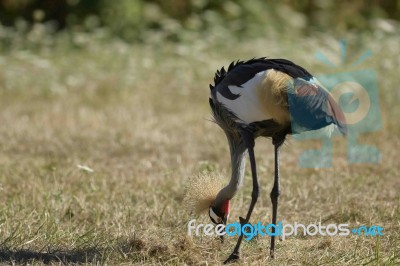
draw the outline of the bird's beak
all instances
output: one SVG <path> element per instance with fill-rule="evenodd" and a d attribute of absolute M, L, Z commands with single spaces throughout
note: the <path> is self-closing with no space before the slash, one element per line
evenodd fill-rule
<path fill-rule="evenodd" d="M 221 223 L 219 224 L 223 224 L 226 225 L 227 219 L 228 217 L 227 216 L 225 217 L 222 219 L 221 218 Z M 224 235 L 221 235 L 220 238 L 222 243 L 224 243 Z"/>

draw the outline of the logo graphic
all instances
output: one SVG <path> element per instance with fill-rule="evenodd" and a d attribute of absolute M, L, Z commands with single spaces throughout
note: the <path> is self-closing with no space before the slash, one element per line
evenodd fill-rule
<path fill-rule="evenodd" d="M 349 164 L 356 163 L 379 163 L 381 156 L 379 150 L 375 147 L 359 143 L 358 138 L 364 133 L 376 132 L 382 128 L 381 117 L 379 106 L 377 78 L 374 69 L 362 68 L 361 64 L 371 56 L 373 52 L 369 49 L 362 53 L 354 63 L 350 63 L 346 61 L 347 43 L 343 40 L 339 42 L 341 62 L 343 67 L 355 69 L 347 72 L 337 72 L 329 74 L 316 75 L 317 80 L 328 90 L 344 114 L 346 120 L 347 132 L 347 156 Z M 322 145 L 319 150 L 309 150 L 305 151 L 300 155 L 299 162 L 301 167 L 308 168 L 324 168 L 331 167 L 332 163 L 332 141 L 324 130 L 308 131 L 293 136 L 298 140 L 304 140 L 319 139 Z M 331 62 L 323 53 L 317 52 L 315 55 L 316 59 L 333 69 L 337 69 L 338 66 Z M 336 129 L 333 135 L 339 135 Z"/>
<path fill-rule="evenodd" d="M 377 225 L 373 225 L 368 227 L 364 225 L 350 229 L 349 224 L 334 224 L 322 225 L 320 221 L 318 224 L 310 224 L 306 225 L 296 222 L 293 224 L 278 222 L 275 226 L 275 224 L 259 222 L 252 224 L 240 224 L 239 222 L 229 223 L 227 225 L 221 224 L 216 225 L 212 224 L 196 224 L 196 220 L 192 219 L 188 223 L 187 227 L 189 236 L 194 235 L 198 236 L 202 235 L 211 236 L 217 235 L 218 236 L 238 236 L 243 235 L 248 242 L 256 236 L 281 236 L 284 241 L 287 236 L 296 236 L 300 235 L 307 236 L 313 236 L 317 235 L 324 236 L 348 236 L 351 234 L 361 236 L 370 236 L 375 237 L 384 235 L 383 231 L 384 231 L 383 227 Z"/>

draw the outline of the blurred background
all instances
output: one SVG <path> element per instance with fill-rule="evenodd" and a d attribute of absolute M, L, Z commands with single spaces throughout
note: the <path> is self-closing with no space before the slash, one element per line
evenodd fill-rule
<path fill-rule="evenodd" d="M 378 131 L 361 133 L 355 141 L 377 148 L 382 156 L 379 164 L 350 164 L 348 158 L 348 146 L 345 138 L 333 138 L 333 167 L 324 169 L 299 167 L 299 156 L 306 150 L 320 148 L 319 140 L 294 141 L 292 137 L 282 149 L 282 190 L 279 219 L 306 224 L 316 222 L 382 225 L 388 233 L 382 238 L 364 237 L 310 238 L 296 237 L 278 244 L 277 265 L 291 265 L 295 262 L 304 265 L 354 265 L 367 264 L 398 265 L 400 257 L 400 170 L 398 164 L 400 145 L 399 130 L 400 0 L 320 0 L 289 1 L 235 0 L 0 0 L 0 263 L 29 264 L 32 260 L 48 262 L 107 264 L 214 265 L 224 260 L 234 244 L 234 239 L 228 239 L 224 245 L 212 238 L 188 238 L 186 223 L 193 218 L 182 206 L 187 178 L 203 174 L 230 176 L 230 158 L 225 136 L 219 127 L 212 122 L 208 103 L 209 91 L 216 70 L 236 60 L 256 57 L 287 58 L 306 68 L 315 76 L 365 72 L 377 83 L 382 123 Z M 269 193 L 272 185 L 273 159 L 270 140 L 259 138 L 256 150 L 262 192 L 253 216 L 254 220 L 269 221 L 271 213 Z M 245 245 L 243 263 L 266 265 L 269 261 L 264 248 L 268 247 L 269 238 L 259 238 L 255 244 Z M 251 195 L 251 176 L 247 168 L 245 185 L 232 201 L 232 220 L 246 212 Z M 208 215 L 197 217 L 200 222 L 209 223 Z"/>
<path fill-rule="evenodd" d="M 163 40 L 175 42 L 189 42 L 196 38 L 218 34 L 231 38 L 244 39 L 265 36 L 274 32 L 299 36 L 309 35 L 316 31 L 324 32 L 328 31 L 332 34 L 339 35 L 350 31 L 355 33 L 375 30 L 392 31 L 397 28 L 400 17 L 400 2 L 396 0 L 370 0 L 340 1 L 328 0 L 318 1 L 314 0 L 292 1 L 262 1 L 180 0 L 118 0 L 114 1 L 98 0 L 0 0 L 0 37 L 2 50 L 15 44 L 15 37 L 21 38 L 29 42 L 52 42 L 44 36 L 56 34 L 71 34 L 75 32 L 88 32 L 97 33 L 108 38 L 118 38 L 131 42 L 145 42 Z"/>

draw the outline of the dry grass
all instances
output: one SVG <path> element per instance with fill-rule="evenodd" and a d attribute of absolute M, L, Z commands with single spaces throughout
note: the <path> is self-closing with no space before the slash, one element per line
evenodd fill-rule
<path fill-rule="evenodd" d="M 199 222 L 209 222 L 207 216 L 193 217 L 184 210 L 182 200 L 187 178 L 205 171 L 229 176 L 228 148 L 222 131 L 209 121 L 208 86 L 216 69 L 234 59 L 258 56 L 287 57 L 316 72 L 331 71 L 320 66 L 313 57 L 314 52 L 321 50 L 331 55 L 337 52 L 335 40 L 323 36 L 299 42 L 255 40 L 249 43 L 215 46 L 201 41 L 191 46 L 164 45 L 143 47 L 114 42 L 103 44 L 94 42 L 79 50 L 12 51 L 0 57 L 0 263 L 60 264 L 64 263 L 113 264 L 184 264 L 195 265 L 218 264 L 230 254 L 237 238 L 228 238 L 222 245 L 218 238 L 202 237 L 188 238 L 186 224 L 190 219 L 197 218 Z M 380 100 L 384 128 L 379 132 L 363 135 L 362 141 L 378 147 L 382 153 L 382 163 L 377 165 L 349 165 L 346 161 L 345 141 L 339 138 L 334 140 L 334 167 L 329 169 L 301 169 L 297 163 L 298 154 L 315 143 L 290 140 L 282 151 L 282 192 L 278 220 L 289 222 L 349 223 L 354 226 L 379 224 L 385 228 L 384 237 L 291 237 L 284 241 L 278 241 L 276 261 L 268 260 L 269 237 L 259 238 L 243 244 L 241 263 L 260 265 L 352 265 L 357 264 L 394 265 L 400 262 L 400 171 L 397 164 L 400 154 L 398 68 L 400 63 L 398 37 L 387 37 L 377 40 L 367 36 L 362 47 L 371 48 L 375 54 L 364 66 L 375 69 L 379 77 Z M 270 221 L 271 212 L 269 193 L 272 184 L 272 147 L 269 140 L 258 140 L 256 149 L 261 187 L 261 195 L 252 220 Z M 247 171 L 245 188 L 233 199 L 231 221 L 246 213 L 251 194 L 250 176 Z M 94 172 L 78 168 L 78 164 L 90 167 Z"/>

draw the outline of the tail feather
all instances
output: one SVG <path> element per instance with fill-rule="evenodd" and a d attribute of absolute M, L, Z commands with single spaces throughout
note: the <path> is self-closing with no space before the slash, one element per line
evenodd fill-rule
<path fill-rule="evenodd" d="M 296 79 L 293 86 L 288 86 L 288 91 L 287 91 L 289 106 L 289 110 L 292 121 L 292 130 L 296 133 L 301 133 L 302 131 L 315 130 L 325 127 L 331 124 L 335 124 L 343 135 L 347 135 L 347 129 L 345 116 L 340 107 L 329 92 L 318 83 L 301 79 Z"/>
<path fill-rule="evenodd" d="M 328 104 L 329 112 L 331 115 L 334 121 L 333 121 L 336 126 L 337 126 L 339 130 L 343 135 L 347 135 L 347 129 L 345 116 L 343 112 L 339 106 L 333 98 L 331 94 L 329 94 L 328 97 Z"/>

